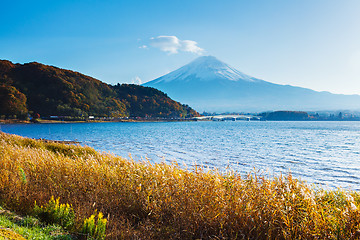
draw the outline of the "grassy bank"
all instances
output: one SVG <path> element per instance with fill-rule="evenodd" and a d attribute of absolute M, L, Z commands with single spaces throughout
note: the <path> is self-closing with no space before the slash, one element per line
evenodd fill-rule
<path fill-rule="evenodd" d="M 66 233 L 62 227 L 58 225 L 47 225 L 35 217 L 29 216 L 22 217 L 14 213 L 4 209 L 0 208 L 0 239 L 21 240 L 25 239 L 34 240 L 70 240 L 75 239 L 68 233 Z"/>
<path fill-rule="evenodd" d="M 29 214 L 33 211 L 35 202 L 39 205 L 47 203 L 53 197 L 60 198 L 60 202 L 71 204 L 76 216 L 75 225 L 80 228 L 84 220 L 96 212 L 102 212 L 108 221 L 106 232 L 108 239 L 346 239 L 357 238 L 360 220 L 360 196 L 357 192 L 317 190 L 289 176 L 269 179 L 253 175 L 243 178 L 236 173 L 222 174 L 215 172 L 206 172 L 201 169 L 183 170 L 176 165 L 141 163 L 106 154 L 99 153 L 91 148 L 52 142 L 46 142 L 0 133 L 0 205 L 22 214 Z"/>

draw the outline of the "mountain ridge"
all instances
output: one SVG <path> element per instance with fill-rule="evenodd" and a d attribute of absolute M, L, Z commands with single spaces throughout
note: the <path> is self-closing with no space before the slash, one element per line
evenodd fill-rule
<path fill-rule="evenodd" d="M 319 92 L 306 88 L 288 85 L 282 85 L 273 83 L 247 75 L 212 56 L 202 56 L 178 69 L 163 76 L 143 84 L 143 86 L 148 86 L 153 87 L 165 92 L 172 98 L 190 105 L 198 111 L 217 111 L 221 112 L 230 111 L 236 112 L 249 111 L 253 112 L 264 111 L 289 110 L 303 111 L 330 110 L 335 110 L 344 109 L 355 110 L 360 109 L 360 95 L 355 95 L 335 94 L 325 91 Z"/>
<path fill-rule="evenodd" d="M 171 99 L 164 93 L 156 89 L 136 85 L 126 84 L 109 85 L 99 80 L 72 70 L 68 70 L 35 62 L 20 64 L 15 64 L 7 60 L 0 60 L 0 115 L 4 117 L 15 116 L 25 118 L 28 113 L 38 113 L 42 116 L 47 117 L 51 115 L 79 117 L 85 117 L 92 115 L 103 117 L 185 117 L 196 116 L 199 114 L 186 105 L 181 104 Z"/>

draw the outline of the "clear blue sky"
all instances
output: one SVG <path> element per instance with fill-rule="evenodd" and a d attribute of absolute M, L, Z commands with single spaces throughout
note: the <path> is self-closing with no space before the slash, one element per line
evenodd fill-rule
<path fill-rule="evenodd" d="M 68 0 L 54 1 L 1 1 L 0 20 L 0 58 L 22 63 L 35 61 L 81 72 L 111 84 L 127 82 L 132 82 L 137 76 L 144 82 L 151 80 L 177 68 L 196 58 L 199 54 L 212 55 L 245 73 L 274 83 L 294 85 L 337 93 L 360 94 L 360 1 L 354 0 L 237 0 L 225 1 L 212 0 L 136 1 L 72 1 Z M 158 36 L 175 36 L 165 38 Z"/>

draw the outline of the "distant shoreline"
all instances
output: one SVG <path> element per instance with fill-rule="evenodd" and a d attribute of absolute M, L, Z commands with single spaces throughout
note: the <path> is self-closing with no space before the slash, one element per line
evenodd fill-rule
<path fill-rule="evenodd" d="M 64 120 L 65 121 L 57 120 L 40 120 L 37 122 L 35 122 L 27 120 L 20 120 L 13 119 L 9 120 L 0 120 L 0 124 L 38 124 L 45 123 L 49 124 L 54 123 L 95 123 L 116 122 L 186 122 L 199 121 L 203 121 L 205 120 L 189 119 L 150 119 L 146 120 L 146 119 L 137 120 L 133 119 L 121 120 L 98 120 L 84 121 L 76 120 L 72 121 Z"/>
<path fill-rule="evenodd" d="M 0 120 L 0 125 L 3 124 L 52 124 L 61 123 L 65 124 L 72 123 L 114 123 L 119 122 L 128 123 L 157 122 L 196 122 L 211 121 L 218 122 L 220 121 L 210 120 L 187 119 L 182 120 L 178 119 L 161 119 L 157 120 L 153 119 L 149 120 L 143 120 L 145 119 L 139 120 L 130 119 L 128 120 L 119 120 L 113 121 L 115 120 L 109 121 L 104 120 L 84 121 L 70 121 L 48 120 L 40 120 L 39 122 L 35 122 L 24 120 Z M 260 121 L 262 122 L 286 122 L 284 121 L 292 122 L 359 122 L 360 120 L 353 120 L 355 119 L 349 120 L 335 120 L 337 119 L 332 120 L 326 119 L 327 120 L 322 120 L 316 119 L 318 120 L 270 120 Z M 243 120 L 236 120 L 236 122 L 246 122 Z M 232 122 L 232 120 L 222 120 L 228 122 Z M 253 122 L 260 122 L 256 120 L 255 120 L 250 121 Z"/>

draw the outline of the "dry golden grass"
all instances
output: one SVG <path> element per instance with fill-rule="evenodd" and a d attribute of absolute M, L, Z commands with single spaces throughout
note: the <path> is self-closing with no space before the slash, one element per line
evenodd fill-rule
<path fill-rule="evenodd" d="M 0 239 L 13 240 L 26 240 L 25 238 L 11 230 L 11 229 L 0 228 Z"/>
<path fill-rule="evenodd" d="M 270 179 L 250 174 L 245 178 L 235 173 L 221 174 L 215 171 L 204 171 L 199 168 L 190 171 L 179 168 L 176 164 L 151 164 L 147 162 L 135 162 L 111 155 L 98 153 L 91 148 L 57 143 L 47 143 L 17 136 L 0 133 L 0 204 L 12 210 L 23 213 L 28 213 L 33 209 L 35 201 L 39 204 L 44 204 L 53 196 L 59 198 L 61 202 L 72 204 L 76 214 L 79 225 L 97 209 L 108 219 L 107 239 L 352 239 L 357 239 L 360 220 L 360 193 L 341 190 L 331 191 L 316 189 L 289 176 Z"/>

